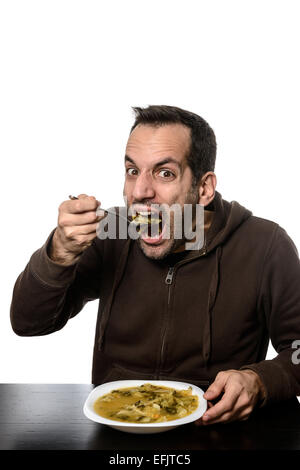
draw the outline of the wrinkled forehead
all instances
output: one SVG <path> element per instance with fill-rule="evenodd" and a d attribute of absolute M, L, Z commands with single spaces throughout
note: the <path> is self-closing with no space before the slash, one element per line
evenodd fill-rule
<path fill-rule="evenodd" d="M 157 126 L 140 124 L 134 129 L 130 135 L 126 147 L 126 154 L 134 159 L 139 158 L 151 158 L 155 157 L 159 158 L 164 157 L 174 157 L 181 161 L 185 158 L 190 148 L 191 137 L 189 128 L 181 124 L 169 124 Z"/>

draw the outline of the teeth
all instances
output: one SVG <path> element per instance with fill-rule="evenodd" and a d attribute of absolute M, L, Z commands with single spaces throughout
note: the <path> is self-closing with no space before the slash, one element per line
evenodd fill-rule
<path fill-rule="evenodd" d="M 142 215 L 147 216 L 153 214 L 158 214 L 157 212 L 151 211 L 135 211 L 138 216 L 139 214 Z"/>
<path fill-rule="evenodd" d="M 146 212 L 139 212 L 136 214 L 141 215 L 146 217 L 150 217 L 151 216 L 151 212 L 144 211 Z"/>

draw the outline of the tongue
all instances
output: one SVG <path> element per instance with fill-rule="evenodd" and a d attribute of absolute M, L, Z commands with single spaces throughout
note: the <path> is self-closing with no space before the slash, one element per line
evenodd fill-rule
<path fill-rule="evenodd" d="M 149 244 L 155 244 L 160 242 L 162 238 L 162 231 L 159 235 L 159 225 L 157 225 L 153 231 L 152 229 L 152 235 L 151 232 L 151 226 L 150 226 L 141 233 L 141 237 L 143 240 L 144 241 Z"/>
<path fill-rule="evenodd" d="M 156 244 L 160 243 L 161 239 L 162 239 L 162 235 L 160 234 L 159 236 L 153 237 L 147 237 L 147 235 L 145 234 L 141 236 L 142 240 L 148 244 Z"/>

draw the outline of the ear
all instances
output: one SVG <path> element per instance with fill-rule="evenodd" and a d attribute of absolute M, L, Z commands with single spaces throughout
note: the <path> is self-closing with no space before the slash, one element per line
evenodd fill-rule
<path fill-rule="evenodd" d="M 214 199 L 215 195 L 215 190 L 217 182 L 217 180 L 216 176 L 214 172 L 207 172 L 201 178 L 198 191 L 199 191 L 199 197 L 198 204 L 199 204 L 205 207 L 206 206 Z"/>

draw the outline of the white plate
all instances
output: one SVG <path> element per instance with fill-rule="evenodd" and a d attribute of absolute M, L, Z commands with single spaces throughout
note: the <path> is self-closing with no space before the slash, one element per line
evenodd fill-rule
<path fill-rule="evenodd" d="M 83 409 L 85 416 L 93 421 L 110 426 L 121 431 L 132 433 L 153 433 L 164 432 L 174 428 L 194 421 L 198 419 L 203 415 L 207 408 L 207 402 L 203 397 L 204 391 L 192 384 L 174 381 L 152 380 L 147 381 L 137 380 L 121 380 L 106 383 L 96 387 L 91 391 L 86 400 Z M 103 417 L 97 414 L 93 408 L 95 401 L 101 396 L 110 392 L 115 389 L 120 388 L 140 386 L 147 383 L 150 383 L 154 385 L 174 388 L 180 390 L 187 389 L 190 385 L 192 388 L 192 393 L 197 396 L 199 400 L 199 404 L 196 410 L 192 413 L 185 417 L 165 422 L 153 423 L 131 423 L 112 420 Z"/>

